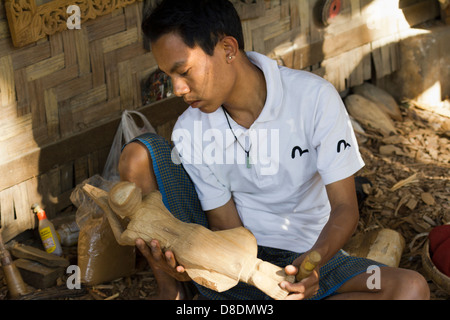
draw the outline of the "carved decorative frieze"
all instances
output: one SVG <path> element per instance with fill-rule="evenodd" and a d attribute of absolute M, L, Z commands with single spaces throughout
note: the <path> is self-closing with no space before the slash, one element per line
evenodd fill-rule
<path fill-rule="evenodd" d="M 7 17 L 13 43 L 15 47 L 21 47 L 36 41 L 44 37 L 68 29 L 67 22 L 70 17 L 78 12 L 74 11 L 67 12 L 68 7 L 73 5 L 78 6 L 79 10 L 79 19 L 80 23 L 104 15 L 108 14 L 117 9 L 122 8 L 135 2 L 140 0 L 54 0 L 38 6 L 34 0 L 6 0 L 5 5 Z"/>

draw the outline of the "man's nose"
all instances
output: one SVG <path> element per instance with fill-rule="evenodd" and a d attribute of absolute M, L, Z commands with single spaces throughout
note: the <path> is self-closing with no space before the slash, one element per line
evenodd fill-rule
<path fill-rule="evenodd" d="M 190 89 L 188 85 L 185 80 L 179 78 L 177 79 L 172 79 L 173 83 L 173 87 L 174 93 L 176 96 L 181 97 L 190 92 Z"/>

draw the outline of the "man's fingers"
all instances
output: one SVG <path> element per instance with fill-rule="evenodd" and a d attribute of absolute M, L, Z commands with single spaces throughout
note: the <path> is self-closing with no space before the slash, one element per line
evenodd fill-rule
<path fill-rule="evenodd" d="M 183 266 L 179 265 L 178 266 L 173 253 L 174 252 L 169 251 L 165 252 L 166 261 L 171 268 L 175 268 L 177 272 L 181 273 L 185 272 L 185 270 Z"/>
<path fill-rule="evenodd" d="M 136 247 L 137 247 L 152 268 L 156 268 L 164 271 L 176 279 L 180 281 L 188 281 L 190 280 L 189 276 L 185 273 L 184 267 L 177 264 L 174 254 L 170 251 L 163 253 L 161 249 L 157 240 L 152 240 L 148 246 L 146 242 L 141 239 L 137 239 L 135 242 Z"/>
<path fill-rule="evenodd" d="M 153 240 L 150 242 L 150 246 L 152 254 L 153 259 L 158 262 L 162 262 L 160 261 L 162 260 L 164 255 L 157 240 Z"/>
<path fill-rule="evenodd" d="M 280 287 L 284 289 L 290 293 L 286 298 L 286 300 L 300 300 L 314 296 L 319 290 L 318 273 L 315 271 L 311 277 L 306 278 L 299 282 L 291 283 L 287 281 L 280 282 Z M 298 269 L 294 266 L 290 265 L 285 267 L 286 274 L 291 275 L 295 275 Z"/>
<path fill-rule="evenodd" d="M 166 253 L 165 251 L 165 257 L 168 265 L 172 268 L 176 268 L 176 263 L 173 253 L 171 251 L 167 251 Z"/>
<path fill-rule="evenodd" d="M 290 292 L 295 293 L 300 293 L 304 294 L 306 290 L 305 285 L 302 283 L 301 282 L 297 283 L 291 283 L 287 281 L 284 281 L 280 284 L 281 288 L 282 288 Z"/>
<path fill-rule="evenodd" d="M 180 265 L 176 267 L 177 272 L 182 273 L 184 273 L 186 271 L 184 267 Z"/>
<path fill-rule="evenodd" d="M 286 296 L 285 300 L 301 300 L 305 299 L 305 294 L 303 293 L 293 293 L 295 294 L 290 294 Z"/>
<path fill-rule="evenodd" d="M 135 243 L 136 245 L 136 246 L 145 258 L 151 258 L 151 253 L 149 248 L 146 244 L 142 239 L 137 239 Z"/>
<path fill-rule="evenodd" d="M 139 238 L 137 240 L 136 238 L 135 244 L 138 248 L 140 250 L 145 250 L 146 245 L 144 241 L 145 240 L 143 240 Z"/>
<path fill-rule="evenodd" d="M 135 242 L 136 247 L 137 247 L 145 258 L 150 262 L 150 261 L 155 262 L 160 262 L 163 256 L 161 249 L 157 240 L 152 240 L 149 247 L 145 242 L 145 241 L 141 239 L 137 239 Z"/>
<path fill-rule="evenodd" d="M 293 265 L 289 265 L 285 267 L 285 271 L 287 275 L 296 275 L 298 272 L 298 268 Z"/>

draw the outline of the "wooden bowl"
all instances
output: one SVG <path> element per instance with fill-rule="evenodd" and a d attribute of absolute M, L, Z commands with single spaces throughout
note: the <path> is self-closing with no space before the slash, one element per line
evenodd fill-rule
<path fill-rule="evenodd" d="M 449 294 L 450 294 L 450 277 L 449 277 L 437 269 L 432 260 L 429 253 L 429 241 L 427 240 L 423 248 L 422 255 L 422 262 L 424 270 L 428 277 L 440 288 Z"/>

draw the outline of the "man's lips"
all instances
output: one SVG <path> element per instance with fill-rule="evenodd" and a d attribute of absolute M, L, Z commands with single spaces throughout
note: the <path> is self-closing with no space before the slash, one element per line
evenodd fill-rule
<path fill-rule="evenodd" d="M 190 106 L 195 108 L 201 101 L 199 100 L 195 100 L 191 101 L 185 101 L 189 106 L 190 104 Z"/>

